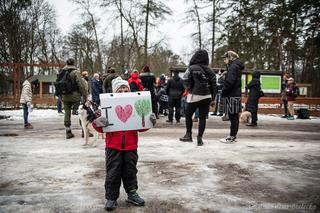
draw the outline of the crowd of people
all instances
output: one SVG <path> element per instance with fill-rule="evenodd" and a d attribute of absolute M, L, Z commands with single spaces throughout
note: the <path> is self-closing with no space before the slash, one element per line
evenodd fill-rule
<path fill-rule="evenodd" d="M 141 72 L 137 70 L 130 71 L 120 74 L 110 66 L 105 74 L 94 73 L 91 77 L 87 71 L 80 72 L 76 67 L 74 59 L 68 59 L 64 68 L 60 70 L 57 76 L 56 88 L 57 104 L 58 113 L 62 113 L 62 102 L 64 107 L 64 125 L 66 129 L 66 139 L 74 138 L 71 128 L 71 114 L 76 114 L 80 103 L 85 104 L 90 103 L 93 111 L 99 111 L 101 93 L 116 93 L 146 91 L 150 91 L 152 106 L 152 112 L 149 118 L 153 126 L 160 115 L 168 116 L 166 122 L 172 125 L 175 119 L 176 123 L 180 123 L 181 117 L 185 117 L 186 132 L 184 136 L 180 138 L 180 142 L 192 142 L 192 130 L 193 122 L 199 122 L 197 134 L 197 146 L 204 145 L 203 139 L 210 106 L 214 106 L 214 112 L 210 115 L 222 116 L 223 120 L 230 120 L 230 134 L 219 142 L 232 144 L 236 142 L 239 125 L 239 113 L 249 111 L 252 117 L 251 122 L 246 126 L 257 126 L 259 98 L 265 95 L 261 89 L 260 74 L 257 70 L 253 72 L 252 79 L 246 87 L 249 92 L 245 106 L 242 106 L 241 97 L 241 77 L 244 65 L 239 59 L 239 55 L 233 51 L 227 51 L 222 57 L 226 67 L 226 71 L 221 71 L 216 75 L 209 67 L 209 61 L 208 52 L 204 50 L 198 50 L 193 55 L 186 70 L 181 77 L 177 71 L 173 71 L 171 79 L 164 75 L 156 77 L 148 65 L 144 66 Z M 127 202 L 142 207 L 146 202 L 138 194 L 137 170 L 136 166 L 138 159 L 137 149 L 138 145 L 138 133 L 147 130 L 130 130 L 105 133 L 106 159 L 106 169 L 105 192 L 106 200 L 105 209 L 109 211 L 116 209 L 118 204 L 119 191 L 122 181 L 128 197 Z M 293 106 L 294 100 L 299 94 L 293 79 L 284 74 L 282 85 L 282 97 L 285 113 L 283 117 L 292 120 L 294 115 Z M 28 114 L 32 109 L 32 88 L 36 82 L 30 82 L 27 78 L 23 84 L 20 102 L 23 108 L 24 118 L 24 128 L 29 129 L 34 128 L 28 121 Z M 89 120 L 96 131 L 103 133 L 103 127 L 109 126 L 108 118 L 101 116 L 93 116 Z"/>

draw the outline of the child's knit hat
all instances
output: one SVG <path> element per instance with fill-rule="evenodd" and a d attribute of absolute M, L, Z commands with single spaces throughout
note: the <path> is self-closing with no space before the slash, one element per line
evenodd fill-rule
<path fill-rule="evenodd" d="M 125 86 L 129 88 L 130 91 L 130 87 L 128 82 L 129 81 L 123 80 L 120 76 L 112 80 L 112 89 L 113 93 L 117 92 L 117 91 L 121 86 Z"/>

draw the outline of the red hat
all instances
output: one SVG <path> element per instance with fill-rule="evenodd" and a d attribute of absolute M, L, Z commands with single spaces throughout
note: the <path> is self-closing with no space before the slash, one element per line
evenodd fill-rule
<path fill-rule="evenodd" d="M 146 65 L 143 67 L 143 71 L 146 72 L 150 72 L 150 69 L 148 65 Z"/>

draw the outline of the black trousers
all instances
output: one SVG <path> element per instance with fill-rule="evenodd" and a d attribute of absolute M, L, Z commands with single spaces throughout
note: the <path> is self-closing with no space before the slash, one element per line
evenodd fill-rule
<path fill-rule="evenodd" d="M 170 98 L 169 96 L 169 111 L 168 120 L 172 121 L 173 119 L 174 109 L 175 111 L 175 119 L 178 121 L 180 121 L 180 117 L 181 117 L 180 113 L 181 109 L 181 99 L 180 97 L 176 98 Z"/>
<path fill-rule="evenodd" d="M 192 130 L 193 120 L 192 122 L 192 117 L 198 107 L 199 109 L 199 121 L 198 136 L 202 137 L 206 126 L 206 118 L 209 111 L 209 108 L 211 100 L 210 98 L 206 99 L 205 99 L 198 102 L 191 103 L 187 103 L 186 114 L 186 124 L 187 132 L 191 134 Z"/>
<path fill-rule="evenodd" d="M 105 149 L 106 159 L 106 168 L 105 191 L 105 198 L 109 200 L 115 200 L 119 197 L 119 193 L 121 184 L 121 179 L 125 190 L 128 194 L 131 191 L 138 189 L 137 178 L 137 171 L 136 164 L 137 166 L 138 157 L 137 150 L 131 151 L 121 151 L 109 149 Z"/>
<path fill-rule="evenodd" d="M 257 124 L 258 116 L 257 115 L 257 111 L 253 111 L 255 112 L 251 112 L 252 118 L 252 119 L 251 123 L 256 124 Z"/>
<path fill-rule="evenodd" d="M 284 108 L 284 114 L 286 115 L 290 114 L 288 112 L 288 101 L 287 100 L 283 100 Z"/>
<path fill-rule="evenodd" d="M 157 117 L 158 113 L 158 109 L 157 98 L 155 94 L 156 93 L 151 93 L 151 97 L 152 107 L 152 111 Z"/>
<path fill-rule="evenodd" d="M 235 113 L 233 114 L 229 114 L 229 118 L 231 123 L 230 130 L 230 136 L 232 136 L 236 137 L 238 132 L 239 126 L 239 113 Z"/>

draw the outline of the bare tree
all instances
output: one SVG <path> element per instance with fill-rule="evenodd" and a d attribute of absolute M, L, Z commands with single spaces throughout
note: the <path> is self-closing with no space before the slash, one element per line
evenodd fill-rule
<path fill-rule="evenodd" d="M 99 41 L 97 31 L 97 21 L 94 16 L 93 11 L 92 11 L 95 6 L 95 2 L 91 0 L 73 0 L 73 2 L 74 2 L 80 6 L 84 11 L 88 18 L 92 26 L 92 29 L 94 33 L 97 50 L 97 65 L 96 69 L 100 71 L 102 70 L 102 58 L 101 54 Z"/>

